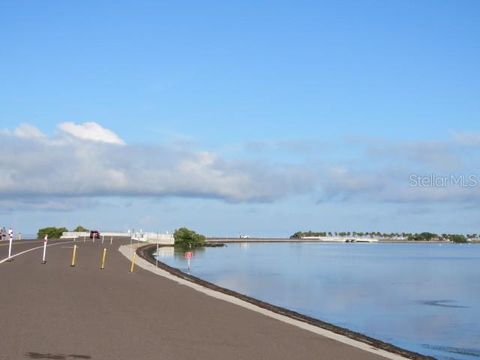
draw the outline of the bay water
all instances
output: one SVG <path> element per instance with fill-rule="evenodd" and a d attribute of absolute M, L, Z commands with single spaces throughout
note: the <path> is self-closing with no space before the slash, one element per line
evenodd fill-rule
<path fill-rule="evenodd" d="M 189 270 L 184 254 L 164 247 L 157 256 L 160 261 L 220 286 L 343 327 L 350 329 L 419 353 L 433 356 L 439 359 L 480 359 L 480 244 L 397 244 L 379 243 L 375 244 L 341 243 L 242 243 L 216 248 L 205 248 L 194 251 Z"/>

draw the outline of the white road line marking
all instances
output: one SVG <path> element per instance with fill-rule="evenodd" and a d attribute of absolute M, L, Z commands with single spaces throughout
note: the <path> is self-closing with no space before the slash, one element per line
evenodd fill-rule
<path fill-rule="evenodd" d="M 42 246 L 37 247 L 26 250 L 11 256 L 12 259 L 16 257 L 24 254 L 35 250 L 41 249 L 43 248 L 43 244 Z M 54 246 L 64 244 L 66 243 L 55 243 L 53 244 L 47 245 L 47 247 Z M 7 258 L 0 260 L 0 264 L 1 264 L 9 260 L 8 256 Z"/>

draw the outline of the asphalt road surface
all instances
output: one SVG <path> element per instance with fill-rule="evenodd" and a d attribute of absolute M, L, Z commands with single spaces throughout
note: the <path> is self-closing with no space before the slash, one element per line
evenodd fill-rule
<path fill-rule="evenodd" d="M 75 267 L 70 266 L 73 243 L 68 242 L 49 247 L 47 253 L 47 264 L 41 264 L 42 250 L 38 249 L 17 257 L 13 262 L 0 263 L 0 360 L 37 359 L 56 359 L 60 360 L 89 359 L 101 360 L 200 359 L 377 359 L 381 357 L 315 334 L 223 301 L 205 295 L 137 267 L 134 273 L 129 273 L 130 262 L 116 250 L 125 240 L 115 240 L 113 245 L 96 240 L 95 244 L 78 241 L 77 263 Z M 16 243 L 13 253 L 43 245 L 41 241 Z M 101 252 L 107 247 L 106 269 L 100 270 Z M 0 242 L 0 261 L 6 257 L 8 248 Z"/>

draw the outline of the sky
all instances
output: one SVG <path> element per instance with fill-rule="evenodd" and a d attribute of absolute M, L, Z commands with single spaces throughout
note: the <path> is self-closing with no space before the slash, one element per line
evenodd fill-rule
<path fill-rule="evenodd" d="M 288 236 L 297 230 L 415 232 L 419 231 L 479 233 L 480 161 L 480 3 L 476 1 L 201 1 L 43 1 L 0 0 L 0 224 L 31 235 L 44 226 L 86 227 L 105 230 L 139 229 L 164 233 L 185 225 L 209 236 Z"/>

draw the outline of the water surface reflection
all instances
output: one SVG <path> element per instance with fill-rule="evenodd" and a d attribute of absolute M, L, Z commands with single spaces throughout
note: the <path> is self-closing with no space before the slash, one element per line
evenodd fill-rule
<path fill-rule="evenodd" d="M 434 356 L 440 359 L 472 359 L 480 357 L 480 324 L 480 281 L 480 245 L 398 244 L 346 244 L 278 243 L 274 244 L 231 244 L 222 248 L 207 248 L 194 252 L 191 267 L 192 274 L 226 288 L 323 320 L 352 329 L 411 350 Z M 188 266 L 183 254 L 175 252 L 158 259 L 185 272 Z"/>

